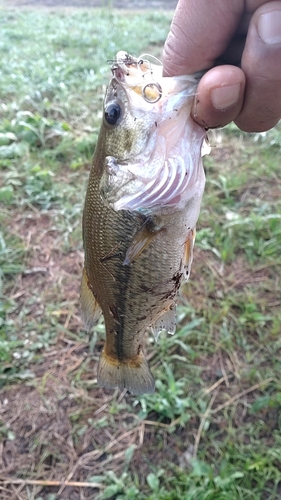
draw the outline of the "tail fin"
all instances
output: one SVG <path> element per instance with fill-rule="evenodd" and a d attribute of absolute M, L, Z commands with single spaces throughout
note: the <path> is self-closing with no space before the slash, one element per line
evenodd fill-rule
<path fill-rule="evenodd" d="M 125 388 L 134 395 L 139 395 L 147 393 L 153 393 L 155 389 L 155 382 L 147 362 L 142 353 L 139 354 L 137 362 L 128 360 L 126 362 L 122 362 L 109 356 L 103 351 L 99 361 L 97 382 L 99 386 L 104 388 L 113 389 L 117 387 L 121 390 Z"/>

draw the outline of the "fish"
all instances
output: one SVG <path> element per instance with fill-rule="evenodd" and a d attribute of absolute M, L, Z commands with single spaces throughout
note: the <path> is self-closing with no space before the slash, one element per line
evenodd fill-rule
<path fill-rule="evenodd" d="M 146 54 L 136 57 L 120 50 L 111 64 L 112 75 L 104 97 L 103 116 L 87 187 L 83 215 L 83 242 L 85 255 L 80 294 L 82 316 L 86 330 L 91 331 L 103 313 L 106 333 L 106 340 L 98 363 L 97 380 L 99 386 L 108 389 L 126 389 L 135 396 L 155 391 L 155 381 L 144 354 L 144 333 L 151 328 L 156 340 L 163 329 L 172 335 L 176 328 L 176 303 L 181 284 L 189 278 L 193 255 L 193 248 L 201 201 L 205 184 L 205 175 L 201 157 L 202 145 L 207 132 L 191 119 L 191 110 L 200 75 L 164 77 L 161 62 Z"/>

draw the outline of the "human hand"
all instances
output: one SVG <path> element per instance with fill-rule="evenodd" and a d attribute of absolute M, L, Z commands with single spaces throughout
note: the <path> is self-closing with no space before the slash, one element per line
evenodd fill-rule
<path fill-rule="evenodd" d="M 242 130 L 249 132 L 262 132 L 274 127 L 281 117 L 281 0 L 179 0 L 170 31 L 165 44 L 163 53 L 164 75 L 169 76 L 184 74 L 191 74 L 203 69 L 208 70 L 200 80 L 192 113 L 194 120 L 204 127 L 210 128 L 223 126 L 232 121 Z"/>

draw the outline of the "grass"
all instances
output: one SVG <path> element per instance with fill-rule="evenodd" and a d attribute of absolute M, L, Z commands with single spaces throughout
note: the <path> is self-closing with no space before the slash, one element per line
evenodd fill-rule
<path fill-rule="evenodd" d="M 1 439 L 0 480 L 1 497 L 25 500 L 81 499 L 216 500 L 279 499 L 281 492 L 281 407 L 280 274 L 281 223 L 280 126 L 265 134 L 242 134 L 232 125 L 211 135 L 212 153 L 206 160 L 207 185 L 199 223 L 194 263 L 190 281 L 182 288 L 178 311 L 178 329 L 173 337 L 162 334 L 157 345 L 147 335 L 147 353 L 156 381 L 156 394 L 139 397 L 98 389 L 96 382 L 96 367 L 104 336 L 103 322 L 88 336 L 81 325 L 78 300 L 82 261 L 81 214 L 89 168 L 97 137 L 103 96 L 109 72 L 107 61 L 122 47 L 134 54 L 150 51 L 159 57 L 169 26 L 170 14 L 146 12 L 132 14 L 105 9 L 90 11 L 0 11 L 2 31 L 0 54 L 1 123 L 0 128 L 0 189 L 1 217 L 0 252 L 1 277 L 0 304 L 0 435 Z"/>

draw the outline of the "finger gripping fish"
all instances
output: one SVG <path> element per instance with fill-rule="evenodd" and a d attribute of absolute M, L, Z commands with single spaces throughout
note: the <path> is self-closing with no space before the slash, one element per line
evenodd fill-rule
<path fill-rule="evenodd" d="M 136 58 L 120 50 L 112 66 L 112 76 L 105 95 L 103 117 L 88 185 L 83 216 L 83 235 L 85 258 L 81 288 L 81 309 L 86 329 L 90 330 L 97 322 L 102 311 L 104 317 L 106 332 L 106 342 L 98 365 L 98 385 L 108 388 L 127 388 L 133 395 L 154 392 L 155 383 L 143 353 L 143 339 L 146 329 L 151 325 L 155 338 L 163 329 L 173 334 L 176 326 L 175 307 L 180 284 L 189 277 L 196 226 L 205 183 L 205 177 L 201 159 L 201 146 L 206 133 L 189 117 L 199 78 L 193 76 L 163 77 L 161 65 L 152 64 L 147 56 Z"/>

